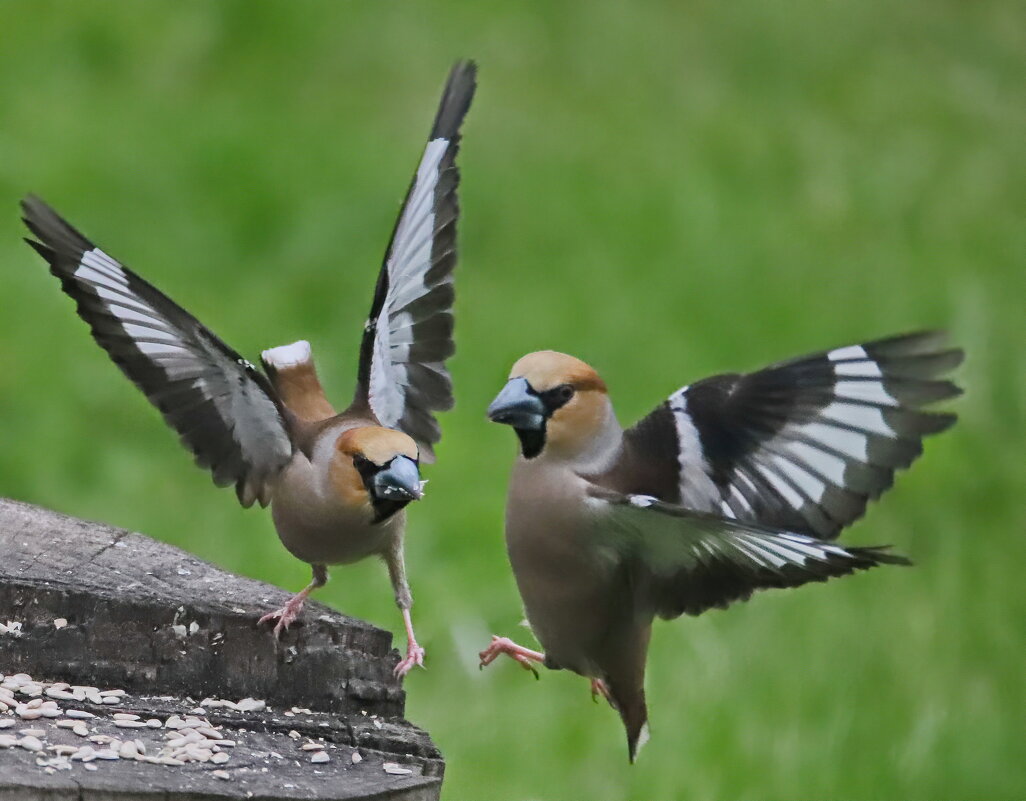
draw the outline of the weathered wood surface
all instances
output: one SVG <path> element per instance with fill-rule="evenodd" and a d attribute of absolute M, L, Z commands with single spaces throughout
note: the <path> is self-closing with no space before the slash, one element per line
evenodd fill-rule
<path fill-rule="evenodd" d="M 391 670 L 398 660 L 389 633 L 311 602 L 279 643 L 255 619 L 288 599 L 288 594 L 267 584 L 231 575 L 180 550 L 135 533 L 75 519 L 30 505 L 0 499 L 0 623 L 20 622 L 20 635 L 0 633 L 0 674 L 26 673 L 38 680 L 125 690 L 128 694 L 118 707 L 60 700 L 59 705 L 94 712 L 90 733 L 151 738 L 156 749 L 166 736 L 165 729 L 116 729 L 111 715 L 124 711 L 163 721 L 173 715 L 184 715 L 203 698 L 266 700 L 267 711 L 207 710 L 207 719 L 237 743 L 227 764 L 193 763 L 175 768 L 124 759 L 92 763 L 99 769 L 86 772 L 80 764 L 48 774 L 37 762 L 42 756 L 17 747 L 0 749 L 0 798 L 109 798 L 120 797 L 203 798 L 438 798 L 444 763 L 427 734 L 402 719 L 405 697 Z M 44 727 L 46 745 L 83 744 L 83 739 L 45 719 L 24 721 L 0 731 L 0 736 Z M 311 738 L 322 738 L 331 757 L 328 763 L 309 764 L 310 753 L 299 748 Z M 395 776 L 382 768 L 392 761 L 413 772 Z M 230 781 L 212 777 L 213 769 L 228 769 Z M 68 625 L 56 628 L 53 620 L 64 618 Z M 353 763 L 354 750 L 364 759 Z"/>

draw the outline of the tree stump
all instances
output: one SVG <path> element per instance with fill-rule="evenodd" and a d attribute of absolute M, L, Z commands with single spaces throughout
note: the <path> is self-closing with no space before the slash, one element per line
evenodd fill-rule
<path fill-rule="evenodd" d="M 26 504 L 0 500 L 0 799 L 216 798 L 299 799 L 438 799 L 445 763 L 427 734 L 403 719 L 405 695 L 391 671 L 400 657 L 391 647 L 391 633 L 309 602 L 300 618 L 277 643 L 267 627 L 257 627 L 256 618 L 288 600 L 284 590 L 223 571 L 180 550 L 138 534 L 69 517 Z"/>

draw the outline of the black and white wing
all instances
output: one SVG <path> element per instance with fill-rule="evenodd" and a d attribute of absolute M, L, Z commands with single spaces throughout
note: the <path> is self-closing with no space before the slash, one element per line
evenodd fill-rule
<path fill-rule="evenodd" d="M 416 441 L 426 462 L 433 458 L 432 444 L 440 439 L 440 430 L 432 412 L 453 406 L 452 383 L 444 361 L 453 354 L 453 271 L 457 261 L 456 240 L 458 171 L 455 162 L 460 140 L 460 127 L 471 102 L 476 84 L 476 67 L 472 61 L 460 61 L 452 68 L 429 139 L 398 218 L 379 278 L 361 347 L 356 403 L 366 400 L 380 424 L 404 431 Z"/>
<path fill-rule="evenodd" d="M 628 570 L 634 597 L 638 607 L 670 620 L 683 614 L 696 615 L 711 608 L 725 608 L 733 602 L 746 600 L 758 589 L 794 587 L 852 573 L 886 563 L 908 565 L 909 560 L 878 547 L 844 547 L 796 532 L 777 530 L 690 510 L 643 495 L 626 495 L 593 486 L 591 500 L 601 543 L 612 549 Z"/>
<path fill-rule="evenodd" d="M 784 362 L 753 373 L 715 376 L 682 388 L 626 433 L 627 459 L 641 466 L 633 474 L 651 476 L 650 486 L 618 486 L 628 492 L 645 492 L 688 508 L 742 521 L 830 539 L 863 514 L 867 504 L 892 485 L 896 469 L 907 468 L 922 452 L 922 439 L 951 427 L 956 415 L 923 411 L 923 406 L 961 394 L 957 386 L 941 377 L 961 363 L 963 351 L 946 347 L 943 332 L 920 332 L 824 352 Z"/>
<path fill-rule="evenodd" d="M 263 506 L 269 502 L 269 482 L 292 457 L 292 443 L 276 397 L 265 377 L 181 307 L 94 245 L 38 198 L 30 196 L 21 203 L 25 222 L 38 241 L 25 240 L 50 263 L 51 272 L 60 279 L 64 291 L 76 301 L 79 316 L 88 323 L 96 341 L 160 411 L 202 468 L 209 468 L 218 487 L 234 484 L 241 504 L 248 507 L 258 499 Z"/>

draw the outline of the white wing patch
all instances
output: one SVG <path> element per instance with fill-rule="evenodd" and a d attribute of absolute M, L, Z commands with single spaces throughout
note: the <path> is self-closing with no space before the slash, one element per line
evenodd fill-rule
<path fill-rule="evenodd" d="M 439 166 L 449 146 L 449 139 L 439 138 L 429 142 L 417 170 L 415 181 L 395 232 L 392 249 L 387 258 L 388 290 L 377 324 L 373 349 L 368 393 L 371 405 L 380 422 L 387 427 L 396 427 L 405 412 L 406 387 L 409 383 L 409 372 L 406 366 L 412 341 L 412 327 L 416 320 L 405 308 L 429 292 L 425 277 L 431 267 L 435 228 L 435 191 L 439 177 Z"/>
<path fill-rule="evenodd" d="M 678 440 L 678 456 L 681 497 L 688 507 L 701 511 L 713 511 L 717 509 L 720 493 L 712 479 L 710 470 L 702 449 L 698 432 L 687 410 L 687 385 L 669 397 L 669 403 L 674 419 Z"/>
<path fill-rule="evenodd" d="M 935 417 L 918 409 L 934 399 L 957 394 L 956 386 L 934 379 L 961 359 L 958 351 L 941 349 L 936 335 L 914 334 L 861 345 L 854 345 L 784 363 L 749 375 L 718 376 L 681 389 L 668 398 L 677 436 L 681 504 L 690 509 L 720 514 L 727 518 L 832 536 L 862 513 L 868 498 L 876 497 L 892 483 L 894 470 L 908 465 L 921 451 L 921 436 L 950 424 L 951 416 Z"/>

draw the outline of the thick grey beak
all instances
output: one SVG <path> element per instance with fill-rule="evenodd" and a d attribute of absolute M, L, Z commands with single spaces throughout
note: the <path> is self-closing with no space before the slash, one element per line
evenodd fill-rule
<path fill-rule="evenodd" d="M 487 412 L 489 419 L 495 422 L 510 425 L 517 429 L 528 430 L 539 430 L 544 428 L 547 410 L 541 398 L 532 391 L 526 379 L 522 377 L 511 379 L 489 406 Z"/>
<path fill-rule="evenodd" d="M 396 501 L 407 501 L 420 499 L 423 495 L 422 484 L 417 464 L 410 458 L 403 456 L 396 456 L 389 464 L 374 475 L 372 481 L 374 495 L 380 499 Z"/>

